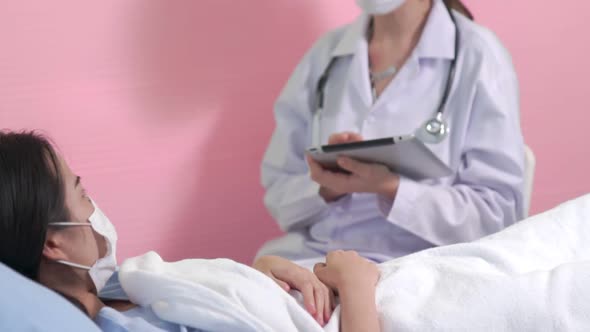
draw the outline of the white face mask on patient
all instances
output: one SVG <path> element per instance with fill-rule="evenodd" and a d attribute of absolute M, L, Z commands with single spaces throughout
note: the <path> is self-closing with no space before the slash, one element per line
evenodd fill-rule
<path fill-rule="evenodd" d="M 356 0 L 357 5 L 367 14 L 372 15 L 379 15 L 386 14 L 393 11 L 401 6 L 406 0 Z"/>
<path fill-rule="evenodd" d="M 56 261 L 62 264 L 82 269 L 88 270 L 91 278 L 98 292 L 103 288 L 108 280 L 116 270 L 117 266 L 116 257 L 116 243 L 118 238 L 114 226 L 102 211 L 98 207 L 95 202 L 91 200 L 95 210 L 89 218 L 90 223 L 68 222 L 63 222 L 49 223 L 50 226 L 91 226 L 94 231 L 105 238 L 107 249 L 106 255 L 95 262 L 92 267 L 62 260 Z"/>

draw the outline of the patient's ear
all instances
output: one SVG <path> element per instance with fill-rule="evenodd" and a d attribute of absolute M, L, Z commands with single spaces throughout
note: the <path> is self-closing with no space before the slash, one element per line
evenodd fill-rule
<path fill-rule="evenodd" d="M 43 257 L 51 261 L 64 260 L 68 260 L 68 257 L 63 249 L 64 249 L 65 240 L 63 232 L 56 231 L 49 229 L 47 233 L 42 254 L 43 254 Z"/>

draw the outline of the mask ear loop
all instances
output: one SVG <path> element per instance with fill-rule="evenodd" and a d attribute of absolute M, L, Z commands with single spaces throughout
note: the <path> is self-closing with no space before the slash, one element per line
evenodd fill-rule
<path fill-rule="evenodd" d="M 78 222 L 54 222 L 47 224 L 50 226 L 91 226 L 91 224 L 90 223 Z"/>
<path fill-rule="evenodd" d="M 71 226 L 91 226 L 91 224 L 89 223 L 77 222 L 53 222 L 48 224 L 50 226 L 60 226 L 64 227 Z M 66 261 L 64 260 L 57 260 L 56 262 L 69 266 L 86 270 L 90 270 L 92 268 L 91 267 Z"/>
<path fill-rule="evenodd" d="M 70 266 L 72 267 L 81 269 L 89 271 L 90 269 L 91 271 L 91 267 L 83 265 L 70 262 L 62 260 L 57 260 L 56 262 L 60 263 L 64 265 Z"/>

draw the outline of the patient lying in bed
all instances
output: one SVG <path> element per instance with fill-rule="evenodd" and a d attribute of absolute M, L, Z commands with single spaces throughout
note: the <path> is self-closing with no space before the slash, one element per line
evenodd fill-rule
<path fill-rule="evenodd" d="M 101 217 L 83 190 L 79 180 L 45 140 L 33 134 L 0 133 L 0 261 L 26 276 L 81 303 L 83 308 L 104 330 L 123 331 L 307 331 L 539 331 L 581 331 L 590 329 L 590 240 L 590 194 L 519 223 L 499 233 L 475 242 L 432 249 L 376 266 L 351 252 L 329 253 L 325 264 L 316 265 L 315 274 L 277 257 L 264 257 L 251 268 L 228 260 L 189 260 L 172 263 L 163 262 L 157 254 L 151 253 L 125 261 L 116 274 L 109 258 L 115 251 L 116 233 L 110 232 L 108 219 Z M 285 290 L 299 290 L 306 301 L 303 309 Z M 332 292 L 339 294 L 340 305 L 332 315 L 333 304 Z"/>
<path fill-rule="evenodd" d="M 115 257 L 117 236 L 115 228 L 86 193 L 79 177 L 73 174 L 67 164 L 46 139 L 33 133 L 0 132 L 0 261 L 23 275 L 56 291 L 77 304 L 105 330 L 170 331 L 200 331 L 201 323 L 190 324 L 177 320 L 164 320 L 157 316 L 150 305 L 139 306 L 130 300 L 128 294 L 121 288 L 117 289 L 119 274 L 114 272 L 117 267 Z M 378 271 L 375 265 L 352 253 L 336 252 L 328 256 L 326 263 L 316 267 L 315 273 L 279 257 L 262 257 L 253 265 L 267 281 L 271 281 L 272 289 L 286 295 L 285 291 L 296 290 L 303 295 L 306 318 L 318 327 L 325 324 L 331 316 L 334 304 L 333 291 L 340 292 L 343 306 L 349 310 L 351 321 L 344 321 L 344 330 L 353 330 L 358 322 L 352 318 L 361 317 L 362 326 L 367 327 L 377 322 L 374 298 L 374 292 L 378 277 Z M 214 330 L 218 330 L 218 324 L 213 324 Z M 210 274 L 206 270 L 202 276 Z M 102 290 L 101 297 L 96 294 Z"/>

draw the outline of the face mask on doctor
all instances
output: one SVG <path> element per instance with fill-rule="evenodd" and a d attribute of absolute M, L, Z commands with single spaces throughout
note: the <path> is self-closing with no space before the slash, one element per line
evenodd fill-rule
<path fill-rule="evenodd" d="M 106 255 L 95 262 L 92 266 L 88 266 L 62 260 L 56 262 L 77 268 L 88 270 L 91 278 L 98 292 L 103 288 L 108 280 L 116 270 L 117 266 L 116 257 L 116 250 L 117 234 L 115 228 L 106 216 L 98 207 L 92 199 L 91 201 L 94 207 L 94 211 L 89 219 L 90 223 L 70 222 L 61 222 L 49 223 L 49 226 L 58 226 L 62 227 L 79 226 L 91 226 L 94 231 L 105 238 L 107 249 Z"/>
<path fill-rule="evenodd" d="M 406 0 L 356 0 L 357 5 L 367 14 L 372 15 L 381 15 L 386 14 L 395 10 L 401 6 Z"/>

